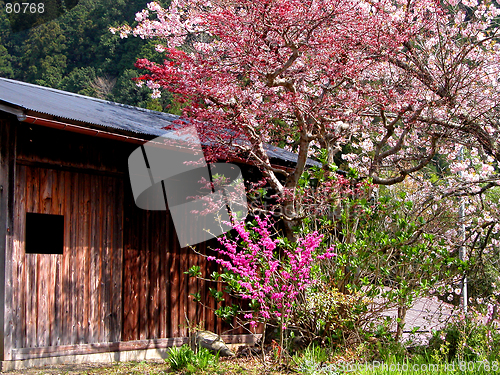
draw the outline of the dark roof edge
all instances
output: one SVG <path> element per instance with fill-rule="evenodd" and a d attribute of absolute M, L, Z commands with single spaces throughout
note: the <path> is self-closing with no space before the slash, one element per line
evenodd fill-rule
<path fill-rule="evenodd" d="M 37 85 L 21 81 L 0 77 L 1 80 L 7 81 L 12 83 L 30 87 L 35 88 L 42 88 L 49 91 L 63 95 L 75 97 L 93 101 L 105 104 L 113 105 L 125 108 L 137 110 L 147 113 L 156 114 L 164 114 L 166 113 L 143 108 L 129 105 L 111 101 L 83 95 L 67 91 L 60 90 L 45 86 Z M 177 116 L 172 114 L 168 114 L 172 116 Z M 70 118 L 67 119 L 71 120 Z"/>

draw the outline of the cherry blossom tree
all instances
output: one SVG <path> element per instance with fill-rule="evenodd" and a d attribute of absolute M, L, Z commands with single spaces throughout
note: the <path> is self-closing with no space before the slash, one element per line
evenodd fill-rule
<path fill-rule="evenodd" d="M 146 83 L 156 97 L 165 89 L 175 94 L 177 101 L 185 103 L 184 116 L 198 126 L 203 139 L 210 140 L 212 156 L 218 158 L 230 155 L 248 159 L 260 167 L 268 183 L 277 194 L 288 231 L 303 218 L 298 186 L 306 168 L 308 156 L 322 162 L 325 176 L 332 176 L 334 160 L 347 144 L 351 151 L 341 153 L 345 163 L 376 185 L 391 185 L 402 182 L 409 176 L 420 178 L 422 170 L 441 155 L 450 165 L 451 173 L 443 194 L 478 194 L 497 184 L 496 164 L 500 159 L 498 112 L 500 55 L 497 39 L 499 31 L 495 18 L 499 12 L 492 1 L 460 1 L 408 0 L 173 0 L 167 10 L 154 1 L 136 15 L 137 25 L 133 28 L 126 26 L 110 30 L 124 37 L 131 35 L 158 40 L 157 50 L 167 56 L 161 65 L 141 58 L 135 65 L 148 71 L 139 80 L 138 84 Z M 292 169 L 281 169 L 272 164 L 265 150 L 265 144 L 281 142 L 298 153 L 298 161 Z M 458 160 L 462 149 L 469 157 Z"/>
<path fill-rule="evenodd" d="M 411 290 L 402 297 L 400 322 L 404 322 L 405 308 L 414 291 L 428 275 L 441 275 L 431 262 L 426 274 L 421 268 L 436 246 L 446 250 L 439 256 L 456 260 L 459 246 L 465 246 L 466 259 L 486 259 L 484 255 L 496 253 L 500 239 L 499 199 L 488 199 L 487 190 L 498 185 L 498 163 L 500 159 L 499 89 L 500 59 L 498 9 L 492 0 L 332 0 L 173 0 L 167 10 L 154 1 L 136 15 L 137 26 L 111 29 L 122 37 L 130 35 L 158 40 L 157 51 L 166 54 L 162 65 L 141 58 L 135 65 L 146 72 L 136 83 L 147 85 L 155 98 L 168 89 L 184 107 L 183 117 L 199 128 L 200 138 L 209 146 L 208 157 L 247 160 L 259 167 L 274 193 L 290 240 L 298 240 L 292 228 L 328 205 L 342 210 L 342 199 L 372 190 L 362 188 L 335 172 L 339 160 L 354 171 L 357 179 L 382 192 L 404 189 L 415 204 L 405 214 L 416 227 L 394 254 L 408 248 L 412 256 L 405 261 L 398 255 L 396 266 L 389 257 L 386 262 L 405 274 L 389 275 L 396 291 Z M 372 237 L 362 238 L 359 215 L 346 223 L 340 232 L 341 221 L 329 223 L 341 236 L 322 236 L 334 249 L 349 249 L 345 259 L 379 263 L 387 256 L 376 253 L 385 250 Z M 292 168 L 280 168 L 273 164 L 266 153 L 267 143 L 284 145 L 299 156 Z M 379 219 L 388 237 L 400 236 L 388 219 Z M 356 271 L 372 283 L 382 276 L 368 273 L 370 266 Z M 322 167 L 306 168 L 309 157 L 321 162 Z M 473 260 L 470 269 L 482 272 L 481 261 Z M 458 197 L 466 197 L 460 216 Z M 421 262 L 415 262 L 415 250 L 423 257 Z M 332 271 L 337 272 L 343 268 L 332 264 Z M 445 277 L 459 280 L 455 272 Z M 457 221 L 468 229 L 460 231 Z M 352 252 L 358 243 L 358 253 Z"/>

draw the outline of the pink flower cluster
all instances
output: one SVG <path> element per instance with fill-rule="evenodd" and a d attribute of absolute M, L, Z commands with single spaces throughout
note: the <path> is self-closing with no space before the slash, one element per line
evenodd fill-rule
<path fill-rule="evenodd" d="M 257 226 L 253 227 L 242 222 L 237 222 L 232 225 L 238 235 L 235 241 L 226 235 L 218 240 L 224 247 L 217 250 L 221 257 L 209 257 L 236 275 L 240 286 L 239 295 L 244 299 L 251 299 L 257 301 L 259 305 L 258 311 L 244 315 L 244 319 L 250 319 L 251 326 L 255 326 L 258 320 L 277 319 L 285 328 L 287 320 L 290 316 L 299 293 L 314 283 L 311 270 L 316 261 L 336 257 L 332 247 L 324 251 L 319 251 L 324 236 L 315 232 L 307 234 L 304 238 L 299 238 L 295 244 L 286 245 L 281 237 L 271 235 L 272 226 L 268 217 L 263 219 L 256 217 Z"/>

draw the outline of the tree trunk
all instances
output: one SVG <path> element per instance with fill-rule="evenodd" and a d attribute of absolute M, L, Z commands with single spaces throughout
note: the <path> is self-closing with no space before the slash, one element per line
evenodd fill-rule
<path fill-rule="evenodd" d="M 396 336 L 395 338 L 396 342 L 399 342 L 402 336 L 405 323 L 406 314 L 407 312 L 407 308 L 406 304 L 403 305 L 398 307 L 398 316 L 397 327 Z"/>
<path fill-rule="evenodd" d="M 298 224 L 294 222 L 296 221 L 292 221 L 284 219 L 283 221 L 284 223 L 284 228 L 285 234 L 287 238 L 290 242 L 296 242 L 297 240 L 297 236 L 294 232 L 292 228 Z"/>

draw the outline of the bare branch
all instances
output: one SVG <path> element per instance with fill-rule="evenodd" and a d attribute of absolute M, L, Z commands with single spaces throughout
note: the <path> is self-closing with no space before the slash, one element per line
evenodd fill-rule
<path fill-rule="evenodd" d="M 420 161 L 420 162 L 417 166 L 399 171 L 399 176 L 394 177 L 390 178 L 381 178 L 377 176 L 372 176 L 373 180 L 372 180 L 374 184 L 385 185 L 392 185 L 401 182 L 410 174 L 422 169 L 431 161 L 434 156 L 436 152 L 437 137 L 433 137 L 431 141 L 431 151 L 429 155 Z"/>

